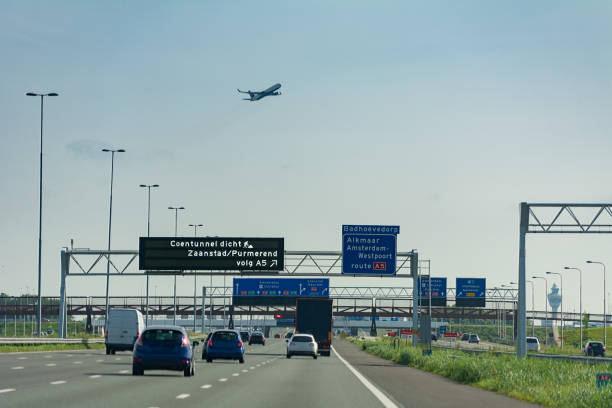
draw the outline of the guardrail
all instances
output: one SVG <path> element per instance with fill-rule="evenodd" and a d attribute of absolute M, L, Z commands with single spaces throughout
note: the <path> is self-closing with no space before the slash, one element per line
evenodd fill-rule
<path fill-rule="evenodd" d="M 0 344 L 93 344 L 104 343 L 104 338 L 90 338 L 92 339 L 84 338 L 67 339 L 55 338 L 25 338 L 7 337 L 5 338 L 0 338 Z"/>
<path fill-rule="evenodd" d="M 612 358 L 602 357 L 593 357 L 579 356 L 563 355 L 545 354 L 527 353 L 527 357 L 532 358 L 546 359 L 566 361 L 576 361 L 586 363 L 612 363 Z M 452 347 L 437 345 L 432 345 L 433 348 L 438 348 L 450 350 L 456 350 L 464 352 L 476 354 L 489 353 L 499 355 L 517 355 L 513 352 L 494 351 L 478 349 L 473 349 L 458 347 Z"/>

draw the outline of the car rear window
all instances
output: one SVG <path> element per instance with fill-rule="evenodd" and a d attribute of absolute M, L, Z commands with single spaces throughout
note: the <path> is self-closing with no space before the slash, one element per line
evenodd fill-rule
<path fill-rule="evenodd" d="M 220 341 L 234 341 L 238 339 L 238 337 L 237 333 L 233 332 L 215 332 L 213 336 L 213 340 Z"/>
<path fill-rule="evenodd" d="M 603 343 L 591 343 L 591 347 L 598 348 L 599 348 L 603 347 Z"/>
<path fill-rule="evenodd" d="M 165 329 L 150 329 L 143 332 L 142 338 L 144 342 L 180 342 L 185 334 L 177 330 Z"/>
<path fill-rule="evenodd" d="M 308 336 L 294 336 L 292 339 L 293 342 L 311 342 L 312 340 L 312 338 Z"/>
<path fill-rule="evenodd" d="M 538 343 L 538 340 L 534 338 L 528 338 L 526 339 L 527 343 Z"/>

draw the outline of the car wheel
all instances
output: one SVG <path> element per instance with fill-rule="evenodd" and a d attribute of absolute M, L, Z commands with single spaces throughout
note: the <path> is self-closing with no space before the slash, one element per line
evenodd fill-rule
<path fill-rule="evenodd" d="M 206 358 L 206 354 L 204 353 L 202 353 L 202 360 L 205 360 Z"/>
<path fill-rule="evenodd" d="M 315 359 L 317 359 L 317 355 L 315 354 L 313 354 L 313 359 L 317 360 Z"/>
<path fill-rule="evenodd" d="M 106 348 L 106 355 L 110 355 L 110 351 L 111 352 L 109 347 L 107 345 Z"/>
<path fill-rule="evenodd" d="M 186 377 L 190 377 L 192 374 L 191 369 L 191 365 L 189 366 L 184 368 L 184 376 Z"/>
<path fill-rule="evenodd" d="M 195 362 L 192 362 L 191 371 L 191 376 L 194 376 L 195 374 Z"/>
<path fill-rule="evenodd" d="M 111 350 L 111 354 L 114 355 L 116 354 L 116 350 L 112 349 Z"/>
<path fill-rule="evenodd" d="M 133 364 L 132 375 L 135 376 L 141 376 L 144 374 L 144 370 L 142 368 L 135 364 Z"/>
<path fill-rule="evenodd" d="M 289 359 L 291 358 L 291 354 L 287 353 L 286 358 Z"/>
<path fill-rule="evenodd" d="M 244 361 L 244 357 L 240 357 L 239 362 L 240 364 L 244 364 L 245 360 Z"/>
<path fill-rule="evenodd" d="M 213 359 L 212 361 L 212 358 L 206 357 L 206 362 L 208 363 L 212 363 Z"/>

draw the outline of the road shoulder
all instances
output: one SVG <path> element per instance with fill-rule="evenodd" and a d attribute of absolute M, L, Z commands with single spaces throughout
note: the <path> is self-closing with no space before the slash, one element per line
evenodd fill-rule
<path fill-rule="evenodd" d="M 406 407 L 443 407 L 472 406 L 476 404 L 487 407 L 513 408 L 538 407 L 536 405 L 517 400 L 482 389 L 458 383 L 446 378 L 411 367 L 404 366 L 369 354 L 363 351 L 357 346 L 347 341 L 339 340 L 333 343 L 335 350 L 357 370 L 398 403 Z"/>

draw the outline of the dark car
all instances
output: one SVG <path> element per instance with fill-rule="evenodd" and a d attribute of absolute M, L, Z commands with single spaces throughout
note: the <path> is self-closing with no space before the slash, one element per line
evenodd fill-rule
<path fill-rule="evenodd" d="M 479 344 L 480 340 L 478 335 L 476 334 L 470 334 L 468 342 L 470 343 L 474 343 Z"/>
<path fill-rule="evenodd" d="M 468 341 L 470 337 L 470 333 L 463 333 L 460 339 L 462 341 Z"/>
<path fill-rule="evenodd" d="M 605 357 L 605 354 L 606 348 L 602 342 L 598 341 L 591 341 L 587 342 L 583 351 L 585 356 L 598 356 Z"/>
<path fill-rule="evenodd" d="M 214 332 L 210 332 L 207 336 L 205 341 L 204 341 L 202 349 L 202 358 L 203 360 L 206 359 L 206 355 L 207 345 L 213 333 Z"/>
<path fill-rule="evenodd" d="M 437 334 L 433 333 L 431 335 L 431 340 L 433 341 L 437 341 L 438 339 L 438 338 Z"/>
<path fill-rule="evenodd" d="M 206 353 L 206 361 L 210 363 L 215 359 L 228 359 L 239 360 L 240 363 L 244 363 L 244 347 L 239 332 L 232 330 L 219 330 L 214 332 L 206 345 L 207 350 Z"/>
<path fill-rule="evenodd" d="M 262 332 L 255 332 L 251 334 L 249 341 L 249 345 L 254 344 L 260 344 L 265 345 L 265 338 Z"/>
<path fill-rule="evenodd" d="M 195 375 L 195 363 L 193 360 L 193 349 L 191 345 L 187 334 L 183 328 L 178 326 L 152 326 L 146 328 L 140 335 L 135 343 L 133 351 L 133 375 L 143 375 L 145 370 L 171 370 L 182 371 L 186 377 Z"/>
<path fill-rule="evenodd" d="M 248 342 L 250 337 L 250 335 L 248 331 L 240 331 L 240 336 L 243 342 Z"/>

